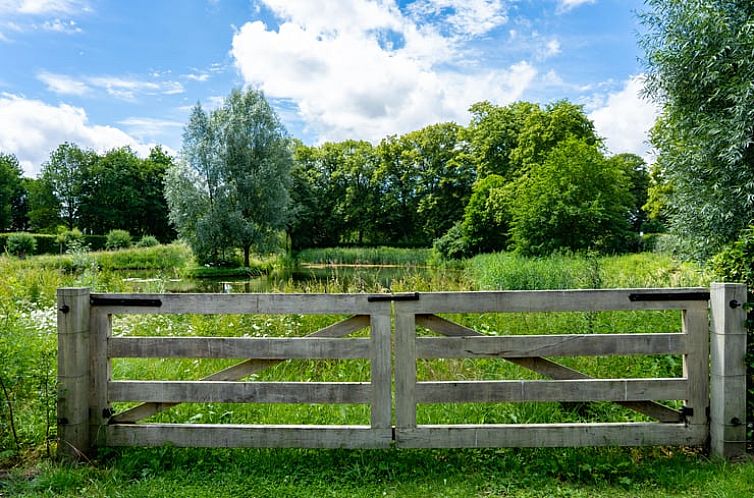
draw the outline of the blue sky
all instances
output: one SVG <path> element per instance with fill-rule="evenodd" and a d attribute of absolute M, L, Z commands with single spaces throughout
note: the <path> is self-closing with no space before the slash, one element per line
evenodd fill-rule
<path fill-rule="evenodd" d="M 274 105 L 290 133 L 308 143 L 355 138 L 376 141 L 389 134 L 400 134 L 438 121 L 468 122 L 467 107 L 483 99 L 502 105 L 521 99 L 544 103 L 564 98 L 584 105 L 612 153 L 632 152 L 647 156 L 646 132 L 656 116 L 656 107 L 640 98 L 642 68 L 637 38 L 640 0 L 151 0 L 0 0 L 0 151 L 16 154 L 29 176 L 34 176 L 53 148 L 65 140 L 101 151 L 127 144 L 143 155 L 156 143 L 175 151 L 180 150 L 182 129 L 192 105 L 199 101 L 208 109 L 217 106 L 233 87 L 252 85 L 262 89 Z"/>

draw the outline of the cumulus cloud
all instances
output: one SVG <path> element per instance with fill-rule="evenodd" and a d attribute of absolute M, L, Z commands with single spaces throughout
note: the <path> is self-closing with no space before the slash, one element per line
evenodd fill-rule
<path fill-rule="evenodd" d="M 100 152 L 122 146 L 129 146 L 144 157 L 154 144 L 144 144 L 122 130 L 114 127 L 90 124 L 84 109 L 66 104 L 51 105 L 39 100 L 26 99 L 15 94 L 0 94 L 0 151 L 15 154 L 28 176 L 35 176 L 39 171 L 40 165 L 48 159 L 51 151 L 65 141 L 73 142 L 84 148 L 91 148 Z"/>
<path fill-rule="evenodd" d="M 607 148 L 614 154 L 626 152 L 634 153 L 650 160 L 649 153 L 648 134 L 660 112 L 657 105 L 641 98 L 641 93 L 644 83 L 644 75 L 638 75 L 629 79 L 620 91 L 609 94 L 602 105 L 591 112 L 589 116 L 593 121 L 598 134 L 605 138 Z"/>
<path fill-rule="evenodd" d="M 258 86 L 270 97 L 296 102 L 301 119 L 323 140 L 358 138 L 377 140 L 389 134 L 406 132 L 434 122 L 449 120 L 466 121 L 468 107 L 477 100 L 485 99 L 504 104 L 519 99 L 537 72 L 527 61 L 521 61 L 506 68 L 459 69 L 458 59 L 468 59 L 456 35 L 440 33 L 432 22 L 422 25 L 412 17 L 420 10 L 437 10 L 445 15 L 459 26 L 488 6 L 499 8 L 499 2 L 467 2 L 443 0 L 421 0 L 405 16 L 391 0 L 339 2 L 329 1 L 286 2 L 282 0 L 265 0 L 266 4 L 281 21 L 276 30 L 259 21 L 245 23 L 234 35 L 231 52 L 236 65 L 247 84 Z"/>
<path fill-rule="evenodd" d="M 506 5 L 500 0 L 417 0 L 407 7 L 411 13 L 420 20 L 428 18 L 432 21 L 444 24 L 451 33 L 461 36 L 474 36 L 483 34 L 508 22 L 508 18 Z"/>

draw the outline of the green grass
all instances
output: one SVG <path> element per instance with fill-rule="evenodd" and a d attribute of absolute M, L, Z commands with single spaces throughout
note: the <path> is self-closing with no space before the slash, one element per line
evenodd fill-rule
<path fill-rule="evenodd" d="M 431 256 L 432 250 L 417 248 L 413 249 L 384 247 L 365 247 L 363 248 L 336 248 L 306 249 L 297 253 L 296 257 L 300 263 L 309 264 L 348 264 L 371 265 L 425 265 Z"/>
<path fill-rule="evenodd" d="M 122 291 L 122 275 L 85 266 L 66 271 L 33 258 L 24 261 L 0 257 L 0 354 L 0 375 L 13 382 L 13 400 L 21 448 L 15 448 L 8 433 L 6 406 L 0 404 L 0 468 L 11 468 L 4 477 L 0 470 L 0 496 L 579 496 L 754 496 L 754 462 L 734 466 L 677 448 L 616 449 L 388 450 L 384 451 L 145 449 L 104 450 L 91 465 L 62 466 L 45 458 L 45 431 L 54 405 L 55 339 L 55 288 L 63 286 L 89 286 L 98 291 Z M 392 292 L 485 289 L 694 286 L 707 284 L 710 278 L 694 266 L 681 265 L 664 256 L 645 254 L 614 257 L 562 256 L 535 260 L 504 254 L 479 256 L 467 261 L 462 275 L 445 271 L 411 272 L 391 283 Z M 345 317 L 338 315 L 135 315 L 114 317 L 114 334 L 136 336 L 303 336 Z M 680 330 L 680 312 L 615 312 L 607 313 L 567 313 L 452 315 L 447 317 L 487 334 L 667 332 Z M 304 424 L 368 424 L 370 414 L 366 405 L 210 404 L 184 404 L 152 417 L 151 421 L 174 422 Z M 576 408 L 553 403 L 497 404 L 443 404 L 419 405 L 419 423 L 514 423 L 645 420 L 640 416 L 611 403 L 595 403 Z M 681 357 L 664 355 L 652 357 L 576 357 L 557 360 L 596 377 L 681 376 Z M 370 365 L 364 360 L 342 361 L 287 361 L 258 373 L 251 379 L 270 381 L 368 381 Z M 227 360 L 161 359 L 118 359 L 113 362 L 114 379 L 196 379 L 236 362 Z M 505 361 L 491 360 L 435 360 L 418 362 L 419 380 L 507 379 L 536 378 L 533 374 Z M 279 292 L 383 292 L 380 282 L 342 282 L 336 279 L 300 283 L 281 279 L 272 290 Z M 374 255 L 370 262 L 399 259 L 389 249 L 384 256 Z"/>
<path fill-rule="evenodd" d="M 95 265 L 98 269 L 107 271 L 124 270 L 157 270 L 170 271 L 175 273 L 179 272 L 193 260 L 191 249 L 181 242 L 144 248 L 132 248 L 113 251 L 100 251 L 58 255 L 45 255 L 30 257 L 25 264 L 29 266 L 50 269 L 60 269 L 70 272 L 77 272 Z"/>

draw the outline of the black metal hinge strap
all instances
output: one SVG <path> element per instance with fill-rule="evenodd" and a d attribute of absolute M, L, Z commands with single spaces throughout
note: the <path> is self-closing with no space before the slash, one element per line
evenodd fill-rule
<path fill-rule="evenodd" d="M 419 301 L 419 292 L 414 292 L 412 293 L 392 294 L 378 295 L 368 296 L 367 299 L 368 302 L 375 302 L 398 301 Z"/>
<path fill-rule="evenodd" d="M 90 299 L 90 304 L 94 306 L 121 306 L 144 307 L 161 307 L 163 302 L 159 299 L 129 298 L 96 297 L 92 296 Z"/>
<path fill-rule="evenodd" d="M 681 293 L 633 293 L 629 294 L 629 300 L 633 302 L 662 301 L 708 301 L 710 298 L 710 292 L 683 292 Z"/>

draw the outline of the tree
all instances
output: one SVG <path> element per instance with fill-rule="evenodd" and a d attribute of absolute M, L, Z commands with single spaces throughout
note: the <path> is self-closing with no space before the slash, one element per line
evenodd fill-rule
<path fill-rule="evenodd" d="M 472 195 L 465 209 L 462 225 L 463 235 L 467 241 L 467 246 L 471 252 L 490 252 L 506 249 L 509 241 L 509 233 L 511 217 L 510 206 L 513 196 L 514 182 L 506 182 L 502 176 L 492 174 L 478 181 L 474 186 Z"/>
<path fill-rule="evenodd" d="M 61 218 L 68 228 L 71 229 L 78 224 L 81 204 L 81 187 L 84 174 L 96 159 L 97 155 L 92 151 L 84 151 L 74 144 L 66 142 L 59 146 L 52 152 L 49 160 L 43 164 L 40 179 L 49 187 L 59 206 Z"/>
<path fill-rule="evenodd" d="M 0 152 L 0 231 L 7 231 L 13 229 L 19 229 L 20 217 L 24 215 L 19 210 L 24 194 L 22 180 L 22 170 L 18 161 L 14 155 Z"/>
<path fill-rule="evenodd" d="M 185 131 L 181 161 L 169 169 L 166 181 L 166 195 L 170 212 L 170 219 L 180 235 L 188 240 L 201 261 L 220 264 L 229 249 L 240 248 L 244 255 L 244 265 L 249 266 L 251 247 L 261 250 L 270 248 L 278 232 L 284 228 L 287 220 L 288 192 L 290 181 L 291 155 L 287 133 L 262 93 L 251 89 L 244 92 L 235 89 L 225 100 L 222 107 L 208 114 L 198 105 L 194 108 Z"/>
<path fill-rule="evenodd" d="M 28 208 L 29 228 L 33 231 L 48 233 L 54 233 L 57 227 L 62 223 L 60 202 L 55 195 L 50 183 L 43 178 L 36 179 L 24 178 L 26 192 L 28 192 Z"/>
<path fill-rule="evenodd" d="M 754 3 L 748 0 L 700 0 L 692 2 L 677 0 L 647 0 L 647 9 L 641 18 L 647 32 L 642 41 L 647 69 L 646 93 L 662 106 L 662 118 L 652 134 L 652 143 L 659 151 L 658 163 L 670 187 L 663 189 L 671 231 L 681 240 L 680 250 L 688 256 L 704 260 L 727 242 L 731 242 L 752 222 L 754 210 L 754 96 L 750 85 L 754 78 Z"/>
<path fill-rule="evenodd" d="M 544 109 L 534 108 L 527 113 L 519 134 L 516 148 L 510 152 L 510 167 L 514 171 L 514 175 L 508 174 L 508 180 L 526 172 L 532 165 L 541 164 L 552 149 L 565 140 L 572 138 L 582 140 L 589 145 L 600 145 L 601 141 L 595 132 L 594 125 L 584 112 L 582 106 L 573 104 L 565 100 L 561 100 L 547 105 Z"/>
<path fill-rule="evenodd" d="M 629 188 L 632 198 L 632 205 L 630 210 L 629 219 L 632 230 L 637 233 L 644 231 L 644 226 L 648 220 L 647 212 L 642 208 L 648 203 L 648 191 L 650 183 L 650 175 L 645 161 L 640 157 L 634 154 L 628 153 L 621 153 L 608 158 L 609 166 L 616 169 L 622 170 L 629 183 Z"/>
<path fill-rule="evenodd" d="M 625 250 L 630 237 L 629 220 L 632 201 L 627 178 L 623 170 L 611 165 L 596 146 L 585 141 L 570 138 L 556 146 L 547 156 L 543 164 L 519 180 L 512 206 L 512 221 L 511 236 L 517 250 L 528 255 L 544 255 L 560 249 L 578 250 L 591 249 L 609 252 Z"/>
<path fill-rule="evenodd" d="M 472 116 L 468 127 L 462 132 L 464 140 L 469 144 L 471 159 L 476 166 L 478 178 L 483 178 L 491 174 L 495 174 L 507 179 L 512 177 L 510 154 L 513 150 L 517 148 L 520 134 L 526 120 L 530 114 L 541 111 L 537 104 L 526 102 L 518 102 L 505 106 L 497 106 L 484 101 L 472 105 L 469 110 Z"/>

